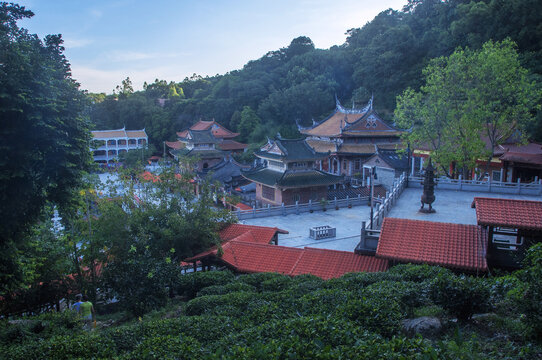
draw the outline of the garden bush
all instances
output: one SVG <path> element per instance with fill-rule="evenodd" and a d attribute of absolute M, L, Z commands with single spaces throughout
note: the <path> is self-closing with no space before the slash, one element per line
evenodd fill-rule
<path fill-rule="evenodd" d="M 194 298 L 199 291 L 206 287 L 220 285 L 225 285 L 231 282 L 235 277 L 230 271 L 211 271 L 207 272 L 198 272 L 182 275 L 179 276 L 176 282 L 176 292 L 189 298 Z"/>
<path fill-rule="evenodd" d="M 221 310 L 219 307 L 231 306 L 228 310 L 228 314 L 235 315 L 241 315 L 250 300 L 255 298 L 257 294 L 246 292 L 233 292 L 225 295 L 211 295 L 198 297 L 189 301 L 186 307 L 185 311 L 187 315 L 200 315 L 208 313 L 220 314 Z M 233 310 L 235 314 L 231 314 Z"/>
<path fill-rule="evenodd" d="M 431 293 L 431 297 L 435 304 L 442 306 L 447 312 L 461 320 L 466 320 L 471 318 L 473 314 L 490 311 L 491 307 L 489 302 L 490 296 L 490 291 L 485 279 L 476 278 L 464 275 L 458 276 L 451 274 L 440 274 L 432 284 Z"/>
<path fill-rule="evenodd" d="M 222 295 L 233 292 L 237 292 L 241 291 L 248 292 L 256 292 L 256 288 L 253 286 L 243 282 L 235 281 L 230 283 L 223 285 L 214 285 L 206 287 L 201 290 L 197 293 L 197 296 L 216 295 Z"/>
<path fill-rule="evenodd" d="M 271 285 L 274 281 L 278 284 L 283 284 L 292 279 L 287 276 L 276 273 L 256 273 L 254 274 L 242 275 L 238 277 L 238 280 L 245 283 L 253 286 L 259 290 L 257 291 L 262 291 L 262 287 L 265 282 L 269 288 Z"/>

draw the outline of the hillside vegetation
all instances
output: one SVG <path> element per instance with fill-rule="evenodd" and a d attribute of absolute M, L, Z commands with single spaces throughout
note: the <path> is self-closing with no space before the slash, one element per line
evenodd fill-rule
<path fill-rule="evenodd" d="M 51 359 L 96 358 L 145 359 L 206 359 L 336 359 L 539 359 L 542 354 L 540 321 L 541 313 L 542 246 L 531 248 L 526 269 L 511 276 L 478 278 L 454 274 L 448 270 L 437 267 L 405 265 L 397 266 L 385 273 L 358 273 L 327 281 L 308 275 L 291 278 L 283 275 L 267 273 L 236 276 L 228 272 L 202 272 L 180 276 L 174 287 L 181 296 L 164 308 L 131 320 L 125 317 L 107 328 L 101 324 L 112 324 L 102 317 L 96 330 L 85 332 L 72 312 L 42 315 L 29 322 L 12 325 L 2 323 L 0 331 L 0 353 L 14 359 L 46 358 Z M 420 316 L 439 317 L 443 325 L 441 330 L 425 337 L 404 334 L 401 323 L 405 319 Z M 121 314 L 108 316 L 119 320 Z"/>
<path fill-rule="evenodd" d="M 163 140 L 175 140 L 175 131 L 186 128 L 199 119 L 210 120 L 214 119 L 232 130 L 241 132 L 241 141 L 257 142 L 280 131 L 283 136 L 297 136 L 295 121 L 309 126 L 312 119 L 319 120 L 330 114 L 335 105 L 335 95 L 347 106 L 364 104 L 374 95 L 376 109 L 387 121 L 392 121 L 397 96 L 409 87 L 418 90 L 423 82 L 422 71 L 433 58 L 450 55 L 457 47 L 469 47 L 476 51 L 488 40 L 499 41 L 509 38 L 516 43 L 522 66 L 529 70 L 531 79 L 537 81 L 542 73 L 542 2 L 534 0 L 410 0 L 402 11 L 384 10 L 371 21 L 361 27 L 347 30 L 346 43 L 324 50 L 315 48 L 311 39 L 304 36 L 297 37 L 286 47 L 269 52 L 259 59 L 247 63 L 242 69 L 210 77 L 193 76 L 180 82 L 160 80 L 147 84 L 143 91 L 134 92 L 128 78 L 115 90 L 115 95 L 91 94 L 94 103 L 90 112 L 91 119 L 97 129 L 126 127 L 132 129 L 145 127 L 152 143 L 161 151 Z M 542 122 L 540 116 L 530 135 L 538 140 L 542 139 Z M 163 108 L 157 105 L 157 98 L 168 99 Z"/>

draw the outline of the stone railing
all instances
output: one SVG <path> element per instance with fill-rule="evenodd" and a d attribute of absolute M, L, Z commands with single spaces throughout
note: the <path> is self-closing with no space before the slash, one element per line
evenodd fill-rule
<path fill-rule="evenodd" d="M 518 182 L 507 182 L 493 181 L 490 179 L 489 181 L 467 180 L 463 180 L 461 176 L 457 179 L 452 179 L 445 177 L 438 178 L 436 189 L 445 190 L 452 190 L 495 193 L 508 194 L 535 195 L 542 195 L 542 180 L 535 178 L 535 181 L 528 183 L 521 183 L 518 178 Z M 421 188 L 422 177 L 411 177 L 409 179 L 408 187 L 413 188 Z"/>
<path fill-rule="evenodd" d="M 355 206 L 364 205 L 368 204 L 369 197 L 358 195 L 357 197 L 342 199 L 336 199 L 328 201 L 325 203 L 308 201 L 309 203 L 300 204 L 296 202 L 296 204 L 292 205 L 269 206 L 260 208 L 254 208 L 250 210 L 237 210 L 235 212 L 239 220 L 254 218 L 266 217 L 282 215 L 297 214 L 306 212 L 323 211 L 330 209 L 336 209 Z"/>
<path fill-rule="evenodd" d="M 381 225 L 384 218 L 390 212 L 392 208 L 395 204 L 406 187 L 407 183 L 407 177 L 405 172 L 400 177 L 395 180 L 393 186 L 391 187 L 391 191 L 387 192 L 384 198 L 375 198 L 375 208 L 373 212 L 373 216 L 372 223 L 370 218 L 367 221 L 368 224 L 372 224 L 372 229 L 379 229 Z"/>

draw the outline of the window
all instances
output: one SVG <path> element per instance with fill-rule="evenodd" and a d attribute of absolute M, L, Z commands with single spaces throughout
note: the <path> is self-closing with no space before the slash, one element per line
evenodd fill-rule
<path fill-rule="evenodd" d="M 305 162 L 292 162 L 290 166 L 292 168 L 305 168 L 307 165 L 307 163 Z"/>
<path fill-rule="evenodd" d="M 501 181 L 501 171 L 497 171 L 493 170 L 492 173 L 492 181 Z"/>
<path fill-rule="evenodd" d="M 266 160 L 270 166 L 275 167 L 282 168 L 284 167 L 284 163 L 280 162 L 281 161 L 270 160 Z"/>
<path fill-rule="evenodd" d="M 343 170 L 346 170 L 347 168 L 347 160 L 343 160 Z"/>
<path fill-rule="evenodd" d="M 294 194 L 293 197 L 293 201 L 295 202 L 299 202 L 300 200 L 300 194 Z"/>
<path fill-rule="evenodd" d="M 266 199 L 274 201 L 275 199 L 275 190 L 274 188 L 263 185 L 262 186 L 262 197 Z"/>
<path fill-rule="evenodd" d="M 356 159 L 354 162 L 354 170 L 356 171 L 360 171 L 361 169 L 362 162 L 361 159 Z"/>

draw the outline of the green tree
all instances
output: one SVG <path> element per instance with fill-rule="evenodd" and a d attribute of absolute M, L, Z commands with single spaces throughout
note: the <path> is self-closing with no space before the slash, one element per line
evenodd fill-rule
<path fill-rule="evenodd" d="M 70 203 L 75 189 L 79 186 L 82 172 L 90 163 L 88 124 L 81 114 L 87 98 L 78 89 L 78 84 L 70 77 L 70 66 L 63 53 L 61 35 L 49 35 L 42 41 L 37 37 L 18 27 L 16 21 L 33 16 L 32 12 L 14 4 L 0 3 L 0 90 L 0 117 L 2 121 L 0 132 L 0 149 L 3 155 L 0 164 L 0 197 L 2 204 L 0 212 L 0 292 L 6 291 L 23 279 L 18 263 L 18 250 L 27 238 L 25 234 L 37 220 L 45 204 L 52 202 L 63 208 Z"/>
<path fill-rule="evenodd" d="M 405 137 L 414 146 L 429 146 L 433 157 L 446 171 L 445 166 L 454 161 L 464 172 L 475 167 L 478 159 L 488 159 L 488 164 L 497 146 L 505 141 L 513 134 L 518 132 L 524 135 L 532 119 L 534 110 L 538 108 L 537 102 L 540 98 L 540 93 L 533 82 L 529 81 L 527 71 L 520 65 L 514 43 L 509 40 L 497 43 L 487 42 L 479 51 L 458 48 L 451 56 L 434 59 L 424 71 L 425 84 L 419 93 L 409 89 L 397 98 L 396 119 L 399 126 L 413 129 Z"/>
<path fill-rule="evenodd" d="M 250 139 L 250 135 L 261 125 L 261 120 L 253 109 L 245 105 L 241 113 L 241 118 L 239 124 L 237 128 L 240 133 L 241 138 L 243 141 L 247 141 Z"/>

